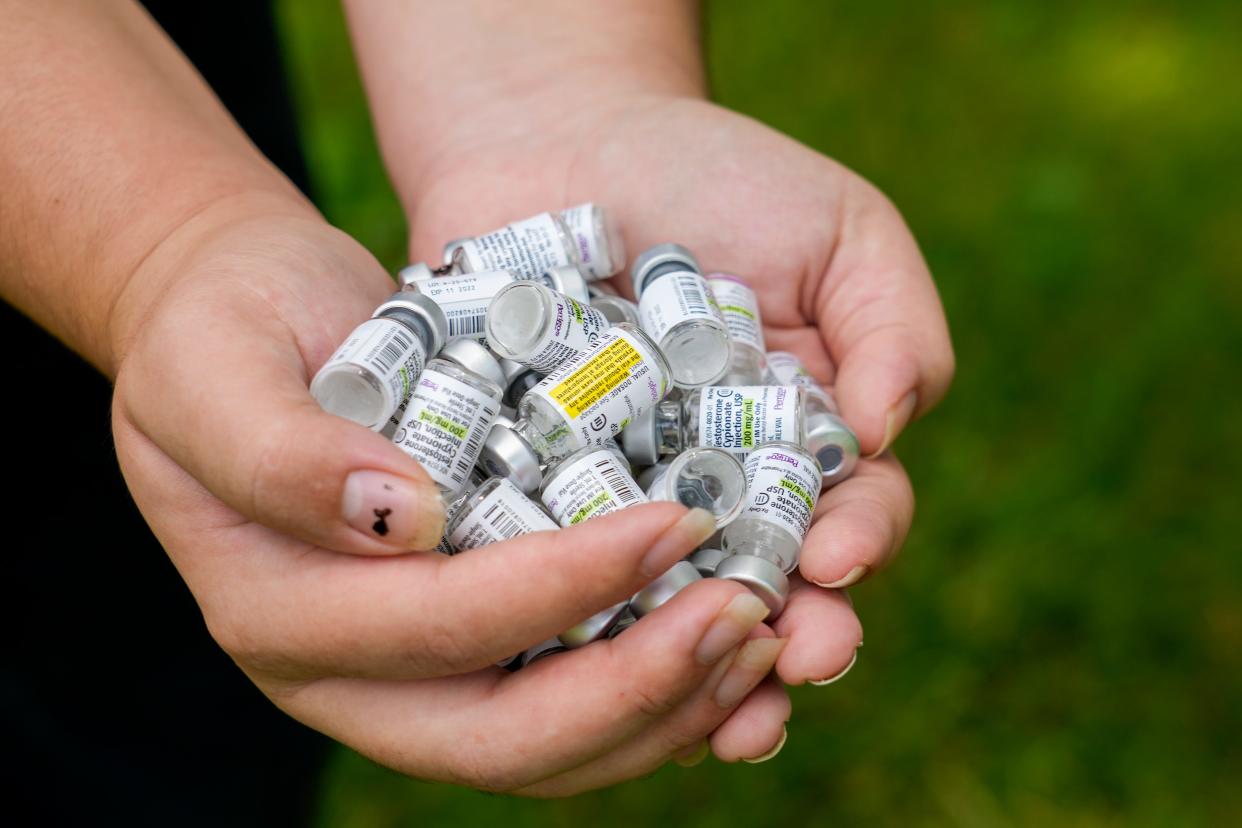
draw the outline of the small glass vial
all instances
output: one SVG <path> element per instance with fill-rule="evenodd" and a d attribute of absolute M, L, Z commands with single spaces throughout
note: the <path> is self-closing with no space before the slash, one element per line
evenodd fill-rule
<path fill-rule="evenodd" d="M 561 527 L 566 527 L 649 501 L 631 476 L 629 466 L 621 452 L 613 445 L 586 447 L 548 466 L 540 491 L 541 500 Z"/>
<path fill-rule="evenodd" d="M 423 465 L 444 494 L 455 495 L 466 485 L 485 439 L 499 410 L 502 391 L 498 383 L 475 371 L 445 359 L 435 359 L 429 362 L 412 394 L 403 418 L 392 439 L 395 444 Z M 493 359 L 494 372 L 499 375 L 499 367 Z"/>
<path fill-rule="evenodd" d="M 448 539 L 458 553 L 537 531 L 554 530 L 558 528 L 548 515 L 507 479 L 492 476 L 467 495 L 448 527 Z"/>
<path fill-rule="evenodd" d="M 729 368 L 720 385 L 760 385 L 765 383 L 767 375 L 766 352 L 762 323 L 756 295 L 746 282 L 739 277 L 729 274 L 717 272 L 708 275 L 706 279 L 724 319 L 733 343 L 732 355 Z"/>
<path fill-rule="evenodd" d="M 475 237 L 461 240 L 454 253 L 453 266 L 464 272 L 508 270 L 523 278 L 534 279 L 550 268 L 580 264 L 577 245 L 564 221 L 559 215 L 545 212 L 527 219 L 511 223 L 497 230 Z"/>
<path fill-rule="evenodd" d="M 556 292 L 563 294 L 581 303 L 588 304 L 590 296 L 589 284 L 579 267 L 572 265 L 566 265 L 558 267 L 550 268 L 531 281 L 540 282 Z"/>
<path fill-rule="evenodd" d="M 731 357 L 731 340 L 724 320 L 693 256 L 686 248 L 676 244 L 660 244 L 646 250 L 636 260 L 632 269 L 633 286 L 638 303 L 642 329 L 656 341 L 670 364 L 675 384 L 683 388 L 698 388 L 714 384 L 727 372 Z"/>
<path fill-rule="evenodd" d="M 489 346 L 499 356 L 520 363 L 533 370 L 546 374 L 589 349 L 611 325 L 603 314 L 591 307 L 534 281 L 518 281 L 505 286 L 496 294 L 487 310 L 485 328 Z"/>
<path fill-rule="evenodd" d="M 768 354 L 769 375 L 773 381 L 804 387 L 808 397 L 805 446 L 816 456 L 823 471 L 823 486 L 828 487 L 847 479 L 853 472 L 860 457 L 860 445 L 856 434 L 840 415 L 836 401 L 828 391 L 820 386 L 805 368 L 796 355 L 788 352 L 772 352 Z"/>
<path fill-rule="evenodd" d="M 627 323 L 636 326 L 640 326 L 640 319 L 637 305 L 630 301 L 618 295 L 600 294 L 591 299 L 590 304 L 607 318 L 611 324 Z"/>
<path fill-rule="evenodd" d="M 604 279 L 621 271 L 625 262 L 625 251 L 621 237 L 615 225 L 609 221 L 604 208 L 591 203 L 585 203 L 562 211 L 560 215 L 569 230 L 577 248 L 578 257 L 584 271 L 592 281 Z"/>
<path fill-rule="evenodd" d="M 713 386 L 701 390 L 688 392 L 678 401 L 664 401 L 629 425 L 621 436 L 620 441 L 629 461 L 641 466 L 659 462 L 661 457 L 676 454 L 690 447 L 702 445 L 726 450 L 742 458 L 759 445 L 776 439 L 803 444 L 808 399 L 802 389 L 794 386 Z"/>
<path fill-rule="evenodd" d="M 798 445 L 786 442 L 764 444 L 750 454 L 745 464 L 748 487 L 747 501 L 741 513 L 723 532 L 723 551 L 729 556 L 717 566 L 715 577 L 736 580 L 747 584 L 771 609 L 774 617 L 783 608 L 789 587 L 787 576 L 797 566 L 802 543 L 809 528 L 819 495 L 822 473 L 814 457 Z"/>
<path fill-rule="evenodd" d="M 632 421 L 664 398 L 671 387 L 669 366 L 657 345 L 641 330 L 622 324 L 605 330 L 589 350 L 558 367 L 522 397 L 518 409 L 520 418 L 529 422 L 531 432 L 537 439 L 533 446 L 546 456 L 563 456 L 577 449 L 602 443 L 618 434 Z"/>
<path fill-rule="evenodd" d="M 652 467 L 659 470 L 644 491 L 651 501 L 679 502 L 689 508 L 702 508 L 712 513 L 716 521 L 716 528 L 721 529 L 733 521 L 741 511 L 747 490 L 746 478 L 743 466 L 734 455 L 721 449 L 709 447 L 693 447 L 675 457 L 670 463 Z"/>
<path fill-rule="evenodd" d="M 311 394 L 325 411 L 343 417 L 378 432 L 411 392 L 412 386 L 423 370 L 428 357 L 436 354 L 446 342 L 448 326 L 443 313 L 433 301 L 418 295 L 399 292 L 377 308 L 371 319 L 358 326 L 336 352 L 317 372 L 310 385 Z"/>
<path fill-rule="evenodd" d="M 694 565 L 686 561 L 680 561 L 646 587 L 634 595 L 629 602 L 629 609 L 636 619 L 640 619 L 666 603 L 681 590 L 702 579 L 702 577 Z"/>
<path fill-rule="evenodd" d="M 449 325 L 448 339 L 467 337 L 485 343 L 485 322 L 487 311 L 494 298 L 504 288 L 516 282 L 518 277 L 507 271 L 490 271 L 415 280 L 406 290 L 415 291 L 434 300 L 444 313 Z"/>

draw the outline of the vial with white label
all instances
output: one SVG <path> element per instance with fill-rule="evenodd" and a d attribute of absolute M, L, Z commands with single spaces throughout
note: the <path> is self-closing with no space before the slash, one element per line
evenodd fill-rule
<path fill-rule="evenodd" d="M 638 303 L 642 329 L 657 342 L 669 363 L 675 385 L 684 388 L 696 388 L 712 385 L 724 376 L 729 366 L 732 346 L 728 329 L 697 262 L 689 251 L 680 245 L 667 243 L 654 246 L 640 254 L 632 268 L 633 287 Z"/>
<path fill-rule="evenodd" d="M 732 339 L 732 354 L 729 368 L 720 384 L 725 385 L 760 385 L 765 383 L 767 374 L 766 349 L 756 294 L 743 279 L 734 275 L 718 272 L 707 275 L 706 279 L 723 317 Z"/>
<path fill-rule="evenodd" d="M 520 418 L 527 421 L 536 440 L 534 447 L 546 456 L 564 456 L 577 449 L 602 443 L 620 433 L 630 422 L 664 398 L 671 388 L 669 366 L 657 345 L 641 330 L 622 324 L 605 330 L 590 349 L 558 367 L 522 397 L 518 409 Z"/>
<path fill-rule="evenodd" d="M 787 352 L 772 352 L 767 355 L 769 375 L 773 381 L 804 387 L 808 396 L 805 446 L 816 456 L 823 471 L 823 486 L 828 487 L 847 479 L 855 469 L 860 455 L 860 445 L 856 434 L 840 415 L 836 401 L 828 391 L 820 386 L 794 354 Z"/>
<path fill-rule="evenodd" d="M 653 501 L 679 502 L 689 508 L 702 508 L 712 513 L 719 530 L 734 520 L 741 511 L 746 493 L 746 476 L 742 465 L 734 455 L 724 450 L 710 447 L 693 447 L 678 455 L 670 463 L 652 467 L 659 470 L 645 489 L 646 496 Z"/>
<path fill-rule="evenodd" d="M 636 619 L 640 619 L 669 601 L 681 590 L 702 579 L 701 575 L 692 563 L 680 561 L 633 596 L 629 603 L 629 609 Z"/>
<path fill-rule="evenodd" d="M 609 221 L 605 209 L 592 203 L 585 203 L 562 211 L 560 215 L 573 238 L 582 267 L 592 280 L 604 279 L 617 273 L 624 267 L 625 255 L 623 242 L 615 224 Z"/>
<path fill-rule="evenodd" d="M 486 314 L 485 331 L 491 349 L 499 356 L 520 363 L 533 370 L 546 374 L 589 349 L 611 325 L 599 311 L 534 281 L 518 281 L 504 287 L 493 298 Z"/>
<path fill-rule="evenodd" d="M 545 212 L 476 237 L 462 239 L 454 251 L 453 266 L 464 272 L 508 270 L 528 279 L 537 278 L 548 269 L 565 265 L 578 265 L 580 261 L 576 242 L 560 215 Z"/>
<path fill-rule="evenodd" d="M 324 410 L 379 431 L 410 393 L 429 356 L 435 356 L 447 339 L 448 324 L 440 308 L 429 298 L 399 291 L 377 308 L 371 319 L 356 328 L 337 351 L 317 372 L 310 385 L 310 392 Z"/>
<path fill-rule="evenodd" d="M 485 322 L 488 309 L 495 296 L 504 288 L 516 282 L 518 277 L 510 271 L 500 271 L 480 272 L 415 280 L 406 290 L 415 291 L 432 299 L 443 311 L 448 323 L 448 339 L 454 339 L 464 337 L 471 338 L 481 342 L 485 341 Z"/>
<path fill-rule="evenodd" d="M 621 435 L 620 442 L 628 459 L 636 465 L 643 466 L 659 462 L 661 457 L 676 454 L 692 446 L 709 446 L 725 450 L 742 457 L 763 443 L 780 440 L 803 444 L 808 400 L 803 390 L 795 386 L 712 386 L 707 388 L 685 393 L 681 400 L 665 400 L 632 422 Z"/>
<path fill-rule="evenodd" d="M 505 381 L 504 372 L 494 355 L 485 347 L 472 339 L 457 339 L 448 341 L 438 354 L 438 359 L 447 361 L 503 387 Z M 381 433 L 391 440 L 396 431 L 405 420 L 409 399 L 408 397 L 392 416 Z"/>
<path fill-rule="evenodd" d="M 745 505 L 741 513 L 723 532 L 723 551 L 729 556 L 716 567 L 715 577 L 743 582 L 768 604 L 774 617 L 783 608 L 789 587 L 787 576 L 797 565 L 802 543 L 808 531 L 820 491 L 822 473 L 815 458 L 799 445 L 786 442 L 764 444 L 751 453 L 745 463 L 748 491 Z"/>
<path fill-rule="evenodd" d="M 435 359 L 428 363 L 407 405 L 403 418 L 392 439 L 397 446 L 422 464 L 443 493 L 453 496 L 466 486 L 484 441 L 499 410 L 502 391 L 498 383 L 477 372 L 445 359 Z M 494 370 L 499 375 L 499 367 L 492 359 Z"/>
<path fill-rule="evenodd" d="M 586 447 L 548 466 L 540 490 L 540 498 L 560 527 L 566 527 L 649 501 L 631 475 L 629 465 L 615 444 Z"/>
<path fill-rule="evenodd" d="M 398 271 L 396 278 L 403 291 L 419 281 L 454 275 L 459 275 L 460 271 L 448 263 L 441 267 L 433 268 L 422 262 L 410 264 Z"/>
<path fill-rule="evenodd" d="M 466 497 L 447 527 L 448 540 L 459 553 L 533 532 L 558 529 L 557 524 L 536 504 L 507 479 L 493 477 L 486 480 Z"/>

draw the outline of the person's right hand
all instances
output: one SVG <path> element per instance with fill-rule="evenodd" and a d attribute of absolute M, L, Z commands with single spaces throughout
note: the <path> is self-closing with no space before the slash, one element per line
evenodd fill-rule
<path fill-rule="evenodd" d="M 382 268 L 363 248 L 310 212 L 218 206 L 201 214 L 163 242 L 130 282 L 111 315 L 118 360 L 113 427 L 123 472 L 142 511 L 195 596 L 212 635 L 265 694 L 287 713 L 388 766 L 417 777 L 538 795 L 570 793 L 647 773 L 670 758 L 695 754 L 710 733 L 714 749 L 738 758 L 766 753 L 781 737 L 789 703 L 778 683 L 762 682 L 784 645 L 760 620 L 764 609 L 740 585 L 719 581 L 697 584 L 617 638 L 551 658 L 512 675 L 491 665 L 628 596 L 694 548 L 710 531 L 703 514 L 670 504 L 649 504 L 563 531 L 534 534 L 451 558 L 407 550 L 431 548 L 439 539 L 444 515 L 436 489 L 420 465 L 376 433 L 321 411 L 307 392 L 310 375 L 393 288 Z M 825 598 L 831 612 L 853 619 L 845 599 Z M 379 535 L 375 510 L 391 509 Z"/>

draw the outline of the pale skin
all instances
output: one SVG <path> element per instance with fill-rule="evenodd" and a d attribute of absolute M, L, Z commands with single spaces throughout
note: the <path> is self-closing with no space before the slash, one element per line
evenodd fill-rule
<path fill-rule="evenodd" d="M 587 4 L 562 2 L 515 4 L 354 2 L 346 4 L 388 167 L 409 217 L 415 259 L 435 260 L 443 240 L 590 199 L 610 208 L 631 251 L 673 239 L 693 249 L 706 266 L 745 274 L 759 291 L 770 347 L 795 351 L 834 392 L 869 455 L 854 476 L 822 497 L 789 607 L 770 627 L 741 586 L 717 581 L 696 585 L 616 639 L 554 657 L 512 676 L 489 665 L 627 596 L 691 550 L 710 532 L 701 515 L 667 503 L 640 507 L 565 531 L 532 535 L 449 559 L 407 550 L 434 546 L 443 520 L 439 500 L 423 469 L 380 436 L 317 410 L 307 381 L 349 330 L 392 290 L 392 281 L 367 250 L 327 224 L 249 144 L 185 61 L 137 7 L 127 2 L 23 2 L 1 1 L 0 87 L 0 291 L 116 381 L 114 427 L 120 462 L 136 501 L 192 591 L 216 640 L 280 709 L 383 763 L 414 776 L 536 796 L 565 795 L 643 775 L 671 759 L 700 760 L 707 749 L 726 762 L 762 756 L 782 742 L 791 707 L 782 685 L 831 679 L 851 664 L 863 631 L 842 588 L 889 563 L 904 538 L 914 509 L 908 480 L 888 448 L 906 424 L 940 400 L 954 366 L 943 314 L 925 264 L 897 212 L 874 188 L 831 160 L 704 100 L 694 11 L 676 3 Z M 394 508 L 386 535 L 372 532 L 368 512 L 376 504 Z"/>

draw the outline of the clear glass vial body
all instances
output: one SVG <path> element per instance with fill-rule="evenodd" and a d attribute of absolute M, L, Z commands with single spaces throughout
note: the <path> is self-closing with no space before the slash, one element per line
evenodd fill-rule
<path fill-rule="evenodd" d="M 613 444 L 583 448 L 549 465 L 540 488 L 540 498 L 560 527 L 565 527 L 649 501 L 631 475 L 629 464 L 616 446 Z"/>
<path fill-rule="evenodd" d="M 378 308 L 372 318 L 358 326 L 315 375 L 310 385 L 311 394 L 325 411 L 348 419 L 376 431 L 383 429 L 388 420 L 409 395 L 428 358 L 439 351 L 447 337 L 447 322 L 438 307 L 431 300 L 398 292 Z"/>
<path fill-rule="evenodd" d="M 602 443 L 618 434 L 631 422 L 665 397 L 671 387 L 669 366 L 658 346 L 641 330 L 622 324 L 606 329 L 589 350 L 558 367 L 523 396 L 518 407 L 519 417 L 528 422 L 535 439 L 532 444 L 545 456 L 564 456 L 577 449 Z"/>
<path fill-rule="evenodd" d="M 849 478 L 856 466 L 860 455 L 860 445 L 856 434 L 840 415 L 839 409 L 833 396 L 817 382 L 805 368 L 796 355 L 788 352 L 770 352 L 768 356 L 768 369 L 771 380 L 803 387 L 807 393 L 806 446 L 816 457 L 823 471 L 823 483 L 826 488 Z"/>
<path fill-rule="evenodd" d="M 542 213 L 479 236 L 461 240 L 453 255 L 453 266 L 465 273 L 490 270 L 510 270 L 522 278 L 535 279 L 550 268 L 580 264 L 576 242 L 562 218 L 554 213 Z"/>
<path fill-rule="evenodd" d="M 653 501 L 678 502 L 690 508 L 702 508 L 712 513 L 718 530 L 728 525 L 741 513 L 747 490 L 746 474 L 740 461 L 732 454 L 721 449 L 701 446 L 688 449 L 675 457 L 671 462 L 653 468 L 660 469 L 646 488 L 647 497 Z"/>
<path fill-rule="evenodd" d="M 698 388 L 714 384 L 725 375 L 731 361 L 732 345 L 728 328 L 696 261 L 689 251 L 679 245 L 661 244 L 647 250 L 636 259 L 632 272 L 634 290 L 637 297 L 641 326 L 659 345 L 671 367 L 674 383 L 681 388 Z"/>
<path fill-rule="evenodd" d="M 820 490 L 821 472 L 815 459 L 802 447 L 788 441 L 761 445 L 746 459 L 747 498 L 741 513 L 723 532 L 723 550 L 729 555 L 750 555 L 769 561 L 787 575 L 797 566 L 802 543 L 808 530 Z"/>
<path fill-rule="evenodd" d="M 484 481 L 465 497 L 447 528 L 447 537 L 455 550 L 461 552 L 533 532 L 558 529 L 557 524 L 536 504 L 506 478 L 492 477 Z"/>
<path fill-rule="evenodd" d="M 625 251 L 621 236 L 615 224 L 609 221 L 605 209 L 592 203 L 585 203 L 565 210 L 560 213 L 576 245 L 579 260 L 583 270 L 591 280 L 604 279 L 617 273 L 625 266 Z"/>
<path fill-rule="evenodd" d="M 497 383 L 446 360 L 436 359 L 429 362 L 412 394 L 401 423 L 391 440 L 407 454 L 420 462 L 437 485 L 447 495 L 456 495 L 467 484 L 485 439 L 499 410 L 502 391 Z"/>
<path fill-rule="evenodd" d="M 496 294 L 487 310 L 485 328 L 489 345 L 498 356 L 520 363 L 533 370 L 546 374 L 589 349 L 610 324 L 603 314 L 591 307 L 534 281 L 519 281 L 506 286 Z"/>
<path fill-rule="evenodd" d="M 415 280 L 406 290 L 415 291 L 432 299 L 443 311 L 449 326 L 448 339 L 466 337 L 485 343 L 485 319 L 490 304 L 502 289 L 516 282 L 519 278 L 511 271 L 491 271 L 467 273 Z"/>
<path fill-rule="evenodd" d="M 728 370 L 719 385 L 760 385 L 766 383 L 767 371 L 766 348 L 757 296 L 747 283 L 739 277 L 720 272 L 709 274 L 706 279 L 723 317 L 732 339 L 732 356 Z"/>

